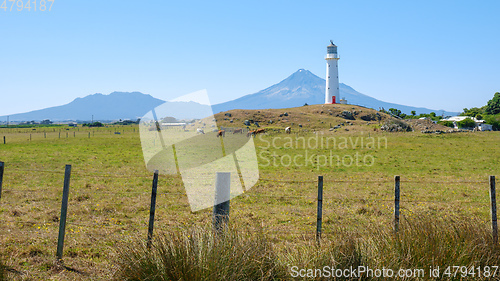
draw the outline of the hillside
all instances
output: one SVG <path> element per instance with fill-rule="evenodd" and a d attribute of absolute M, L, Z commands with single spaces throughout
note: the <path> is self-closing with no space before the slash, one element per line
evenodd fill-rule
<path fill-rule="evenodd" d="M 254 129 L 258 127 L 254 124 L 257 122 L 261 128 L 276 129 L 282 130 L 287 127 L 291 126 L 292 132 L 303 131 L 329 131 L 331 127 L 333 131 L 341 130 L 348 131 L 369 131 L 378 130 L 385 121 L 395 119 L 387 114 L 368 108 L 358 106 L 337 104 L 323 104 L 319 105 L 312 105 L 292 108 L 280 109 L 249 110 L 239 109 L 215 114 L 218 126 L 225 127 L 246 128 L 245 122 L 247 119 L 250 123 L 249 129 Z"/>

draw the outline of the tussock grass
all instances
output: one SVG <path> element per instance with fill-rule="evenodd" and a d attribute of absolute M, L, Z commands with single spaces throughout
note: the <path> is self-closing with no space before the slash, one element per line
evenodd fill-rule
<path fill-rule="evenodd" d="M 374 245 L 370 253 L 373 263 L 378 266 L 384 265 L 389 268 L 425 268 L 440 266 L 441 268 L 454 265 L 470 267 L 499 265 L 500 257 L 499 245 L 494 245 L 492 240 L 491 231 L 488 225 L 474 218 L 443 219 L 427 216 L 422 216 L 403 222 L 398 233 L 393 233 L 386 231 L 376 231 L 368 243 Z"/>
<path fill-rule="evenodd" d="M 285 272 L 276 265 L 277 257 L 269 242 L 263 234 L 252 237 L 246 236 L 234 229 L 229 229 L 222 234 L 215 235 L 209 228 L 196 228 L 191 230 L 177 231 L 169 231 L 158 234 L 150 250 L 144 242 L 136 242 L 120 251 L 119 268 L 115 276 L 115 280 L 276 280 L 285 277 Z"/>
<path fill-rule="evenodd" d="M 0 281 L 8 280 L 6 278 L 6 269 L 3 263 L 2 264 L 2 260 L 0 260 Z"/>
<path fill-rule="evenodd" d="M 401 222 L 399 233 L 395 233 L 392 229 L 376 227 L 368 235 L 340 230 L 334 238 L 323 239 L 320 246 L 313 240 L 296 241 L 280 247 L 274 247 L 267 236 L 261 233 L 252 237 L 247 232 L 231 229 L 217 241 L 209 228 L 197 228 L 190 230 L 163 232 L 156 239 L 152 248 L 148 249 L 142 241 L 134 241 L 127 247 L 119 251 L 119 269 L 116 273 L 115 280 L 285 280 L 292 279 L 292 269 L 322 269 L 326 266 L 335 269 L 357 268 L 362 266 L 374 269 L 389 268 L 396 273 L 393 280 L 407 280 L 407 277 L 397 277 L 398 269 L 424 269 L 425 274 L 421 279 L 430 279 L 429 268 L 441 267 L 441 275 L 446 267 L 451 266 L 481 267 L 497 265 L 500 258 L 499 247 L 492 244 L 491 233 L 487 225 L 476 219 L 439 219 L 429 216 L 422 216 Z M 380 280 L 367 275 L 350 278 L 339 278 L 338 280 Z M 325 280 L 329 278 L 317 273 L 313 276 L 309 276 L 306 280 Z M 476 276 L 473 280 L 488 280 Z M 455 278 L 460 281 L 460 273 Z"/>

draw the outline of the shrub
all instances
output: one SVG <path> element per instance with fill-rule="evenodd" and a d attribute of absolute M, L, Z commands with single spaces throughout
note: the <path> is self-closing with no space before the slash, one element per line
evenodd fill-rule
<path fill-rule="evenodd" d="M 86 123 L 82 124 L 82 126 L 95 127 L 102 127 L 104 126 L 101 122 L 95 121 L 97 122 L 90 123 Z"/>
<path fill-rule="evenodd" d="M 493 130 L 497 131 L 500 130 L 500 116 L 486 116 L 485 119 L 486 123 L 492 125 L 493 129 Z"/>
<path fill-rule="evenodd" d="M 399 120 L 388 120 L 390 121 L 386 121 L 384 125 L 381 128 L 381 130 L 392 132 L 400 132 L 398 131 L 404 132 L 408 132 L 412 131 L 412 130 L 411 126 L 407 123 Z"/>
<path fill-rule="evenodd" d="M 452 121 L 439 121 L 438 124 L 442 125 L 447 127 L 454 128 L 454 125 Z"/>
<path fill-rule="evenodd" d="M 475 121 L 470 118 L 467 118 L 461 121 L 457 122 L 458 127 L 461 128 L 474 128 L 475 126 Z"/>

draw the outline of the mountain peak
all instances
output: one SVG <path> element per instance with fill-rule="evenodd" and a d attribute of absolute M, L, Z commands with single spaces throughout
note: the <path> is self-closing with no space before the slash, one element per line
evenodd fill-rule
<path fill-rule="evenodd" d="M 213 106 L 214 113 L 235 109 L 255 109 L 286 108 L 299 107 L 305 104 L 324 104 L 326 81 L 305 69 L 299 69 L 280 82 L 256 93 L 244 96 L 229 102 L 218 104 Z M 413 110 L 415 110 L 420 113 L 429 113 L 434 110 L 423 108 L 418 108 L 409 106 L 390 103 L 381 101 L 358 92 L 351 87 L 340 82 L 339 86 L 341 98 L 346 98 L 349 104 L 358 105 L 378 109 L 381 107 L 388 108 L 395 107 L 408 114 Z M 453 113 L 444 112 L 447 115 L 453 115 Z"/>

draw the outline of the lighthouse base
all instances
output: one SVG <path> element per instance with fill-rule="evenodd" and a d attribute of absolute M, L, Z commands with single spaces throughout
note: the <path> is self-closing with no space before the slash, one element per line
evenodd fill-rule
<path fill-rule="evenodd" d="M 334 96 L 332 96 L 332 98 L 331 102 L 327 102 L 324 104 L 336 104 L 337 102 L 336 101 L 336 97 Z"/>

